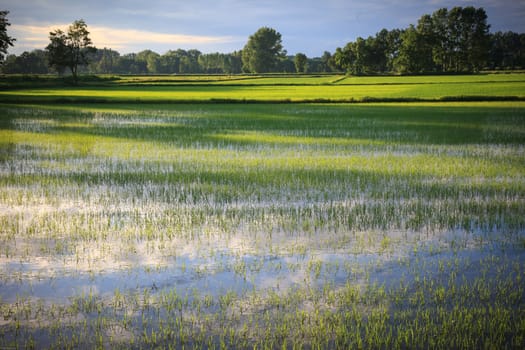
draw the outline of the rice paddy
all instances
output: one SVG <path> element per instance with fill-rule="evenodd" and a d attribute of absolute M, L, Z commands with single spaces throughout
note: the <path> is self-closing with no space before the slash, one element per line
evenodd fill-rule
<path fill-rule="evenodd" d="M 214 103 L 218 102 L 243 103 L 247 102 L 268 103 L 328 102 L 333 103 L 364 102 L 420 102 L 451 101 L 485 101 L 490 100 L 503 101 L 507 100 L 520 101 L 525 100 L 525 74 L 491 74 L 471 76 L 411 77 L 350 77 L 334 75 L 322 76 L 301 76 L 297 77 L 283 76 L 197 76 L 125 77 L 101 82 L 97 80 L 95 85 L 56 87 L 35 87 L 22 84 L 15 89 L 0 90 L 0 100 L 13 103 L 179 103 Z M 43 83 L 48 84 L 44 78 Z"/>
<path fill-rule="evenodd" d="M 525 103 L 517 101 L 497 102 L 334 104 L 133 104 L 133 87 L 110 89 L 111 100 L 122 91 L 128 102 L 96 104 L 0 104 L 0 348 L 262 348 L 266 349 L 361 348 L 520 348 L 525 342 Z M 79 88 L 61 90 L 58 96 L 85 93 Z M 280 98 L 294 98 L 281 88 L 271 92 Z M 172 86 L 169 98 L 178 98 L 180 89 Z M 1 91 L 22 96 L 24 91 Z M 313 85 L 296 87 L 317 91 Z M 94 97 L 96 88 L 86 90 Z M 254 85 L 249 93 L 259 93 Z"/>

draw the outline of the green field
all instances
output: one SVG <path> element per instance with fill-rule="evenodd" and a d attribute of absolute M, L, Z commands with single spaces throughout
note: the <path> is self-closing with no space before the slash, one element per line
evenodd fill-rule
<path fill-rule="evenodd" d="M 27 83 L 20 88 L 0 90 L 0 101 L 15 103 L 59 103 L 106 102 L 135 103 L 139 102 L 160 103 L 187 102 L 329 102 L 396 101 L 438 101 L 457 100 L 461 101 L 508 100 L 525 100 L 525 74 L 487 74 L 467 76 L 408 77 L 364 77 L 324 76 L 190 76 L 122 77 L 116 80 L 109 80 L 102 84 L 78 86 L 30 88 Z"/>
<path fill-rule="evenodd" d="M 0 92 L 0 215 L 0 348 L 287 348 L 388 348 L 520 348 L 525 342 L 525 101 L 521 74 L 460 77 L 341 77 L 337 76 L 271 77 L 132 77 L 75 87 L 8 88 Z M 308 99 L 347 100 L 374 96 L 385 101 L 392 97 L 422 99 L 411 103 L 298 103 Z M 466 96 L 485 96 L 487 101 L 471 102 L 459 101 Z M 432 102 L 445 96 L 457 97 L 455 102 Z M 236 103 L 208 103 L 215 100 L 228 100 Z M 238 103 L 245 99 L 267 103 Z M 510 96 L 520 97 L 515 101 L 502 101 Z"/>

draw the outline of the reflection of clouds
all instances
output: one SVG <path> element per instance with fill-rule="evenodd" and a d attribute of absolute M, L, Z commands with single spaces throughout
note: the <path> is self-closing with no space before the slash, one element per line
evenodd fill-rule
<path fill-rule="evenodd" d="M 32 256 L 21 262 L 19 256 L 0 257 L 1 280 L 11 289 L 5 289 L 0 294 L 5 302 L 13 302 L 18 293 L 33 295 L 43 299 L 64 300 L 73 296 L 93 294 L 110 298 L 117 287 L 123 292 L 176 288 L 181 294 L 190 293 L 194 287 L 204 293 L 219 294 L 226 290 L 240 291 L 253 289 L 265 297 L 269 291 L 283 297 L 290 291 L 305 288 L 320 288 L 327 283 L 337 294 L 348 281 L 359 286 L 376 281 L 383 283 L 395 283 L 396 278 L 404 271 L 399 262 L 401 254 L 355 254 L 318 249 L 310 246 L 305 254 L 282 254 L 268 255 L 254 254 L 254 242 L 241 234 L 225 239 L 219 233 L 203 241 L 182 239 L 140 241 L 132 242 L 113 238 L 94 242 L 86 241 L 77 243 L 75 253 L 58 257 Z M 246 263 L 246 281 L 235 269 L 235 264 L 241 262 Z M 466 235 L 455 233 L 452 239 L 467 239 Z M 315 263 L 320 265 L 320 276 L 315 276 Z M 302 308 L 310 310 L 306 301 Z"/>
<path fill-rule="evenodd" d="M 258 233 L 259 240 L 240 232 L 232 233 L 231 237 L 226 237 L 217 229 L 214 233 L 211 228 L 207 233 L 197 232 L 193 238 L 175 237 L 170 239 L 162 238 L 148 240 L 132 238 L 134 235 L 119 237 L 120 232 L 115 232 L 104 239 L 86 240 L 70 243 L 73 247 L 62 254 L 53 254 L 53 240 L 45 241 L 17 239 L 9 256 L 3 254 L 0 258 L 3 279 L 8 279 L 8 272 L 16 271 L 25 279 L 53 278 L 57 276 L 87 273 L 96 274 L 139 268 L 153 270 L 166 267 L 184 265 L 185 269 L 209 269 L 221 265 L 234 263 L 235 259 L 251 256 L 255 259 L 260 259 L 265 262 L 258 270 L 261 288 L 279 285 L 284 288 L 303 283 L 307 275 L 304 267 L 310 260 L 319 261 L 324 269 L 332 265 L 342 269 L 345 262 L 368 265 L 371 261 L 380 262 L 399 259 L 407 256 L 414 247 L 411 243 L 434 245 L 438 247 L 445 247 L 453 241 L 461 242 L 467 247 L 473 247 L 476 243 L 476 236 L 462 231 L 446 231 L 433 234 L 424 239 L 420 232 L 412 232 L 394 231 L 376 234 L 373 238 L 380 240 L 384 235 L 390 237 L 393 252 L 379 253 L 373 250 L 363 253 L 347 253 L 348 247 L 341 247 L 341 253 L 315 247 L 315 240 L 302 240 L 301 243 L 306 244 L 304 255 L 293 251 L 295 245 L 299 244 L 295 237 L 288 237 L 283 233 L 274 233 L 272 238 L 266 237 L 264 232 Z M 267 261 L 267 245 L 273 245 L 277 261 L 283 266 L 277 274 L 265 274 L 265 270 L 275 270 L 274 265 Z M 42 249 L 47 243 L 50 255 L 43 254 Z M 287 265 L 299 266 L 290 270 Z M 408 236 L 408 244 L 404 243 Z"/>
<path fill-rule="evenodd" d="M 129 340 L 134 338 L 134 334 L 133 332 L 117 322 L 113 322 L 109 324 L 109 326 L 104 328 L 105 337 L 111 339 L 113 342 L 125 344 L 129 344 Z"/>
<path fill-rule="evenodd" d="M 294 271 L 284 271 L 276 273 L 268 272 L 263 272 L 258 275 L 256 282 L 257 289 L 264 291 L 265 290 L 277 290 L 286 291 L 300 285 L 304 285 L 308 277 L 308 274 L 303 267 Z"/>

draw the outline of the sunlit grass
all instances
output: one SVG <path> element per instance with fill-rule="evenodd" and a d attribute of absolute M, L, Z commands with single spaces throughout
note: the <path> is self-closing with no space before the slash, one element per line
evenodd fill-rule
<path fill-rule="evenodd" d="M 357 76 L 351 76 L 338 80 L 336 84 L 356 84 L 360 85 L 375 84 L 379 85 L 384 84 L 443 84 L 441 83 L 449 84 L 460 83 L 458 84 L 471 83 L 492 83 L 496 82 L 500 83 L 507 82 L 523 82 L 525 79 L 525 74 L 512 74 L 488 74 L 466 75 L 447 75 L 425 76 L 394 76 L 388 77 L 382 76 L 378 77 L 368 76 L 361 77 Z"/>
<path fill-rule="evenodd" d="M 186 102 L 241 101 L 280 102 L 323 101 L 346 102 L 357 102 L 373 100 L 418 100 L 467 99 L 524 98 L 525 80 L 522 74 L 496 75 L 422 77 L 348 77 L 343 79 L 339 76 L 281 77 L 239 77 L 228 79 L 210 77 L 211 81 L 207 81 L 202 77 L 188 77 L 190 85 L 179 77 L 154 77 L 124 78 L 113 83 L 95 87 L 81 87 L 0 90 L 0 99 L 11 102 L 92 102 Z M 131 78 L 134 83 L 130 86 L 124 86 Z M 153 79 L 160 79 L 159 83 L 152 84 Z"/>

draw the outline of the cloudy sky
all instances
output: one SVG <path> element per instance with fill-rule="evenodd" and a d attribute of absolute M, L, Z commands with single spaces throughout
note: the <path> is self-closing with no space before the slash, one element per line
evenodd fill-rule
<path fill-rule="evenodd" d="M 162 54 L 171 49 L 197 49 L 205 53 L 214 52 L 231 52 L 242 48 L 250 35 L 263 26 L 272 27 L 282 34 L 284 47 L 290 55 L 301 51 L 310 57 L 321 56 L 324 51 L 333 51 L 360 36 L 367 37 L 383 29 L 405 28 L 410 24 L 416 24 L 421 15 L 430 14 L 442 7 L 466 6 L 483 7 L 487 13 L 492 32 L 510 30 L 521 33 L 525 32 L 525 0 L 323 0 L 12 0 L 0 0 L 0 10 L 9 10 L 8 19 L 12 25 L 8 29 L 8 34 L 17 39 L 15 46 L 8 52 L 17 54 L 37 48 L 44 48 L 49 42 L 48 36 L 50 31 L 58 28 L 64 29 L 76 19 L 85 19 L 95 46 L 112 48 L 123 54 L 150 49 Z"/>

